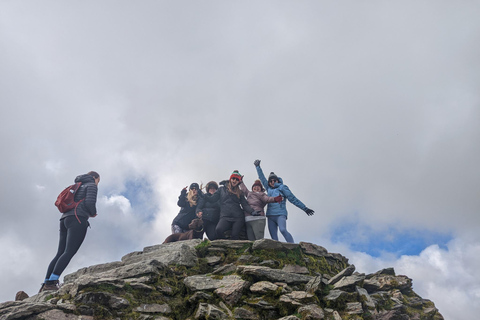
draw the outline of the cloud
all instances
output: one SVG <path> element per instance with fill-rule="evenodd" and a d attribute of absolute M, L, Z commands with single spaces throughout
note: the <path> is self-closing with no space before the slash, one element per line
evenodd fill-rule
<path fill-rule="evenodd" d="M 58 213 L 52 204 L 59 192 L 79 174 L 93 170 L 101 174 L 98 203 L 99 216 L 92 220 L 87 237 L 65 274 L 87 265 L 120 259 L 123 254 L 162 242 L 169 233 L 171 222 L 180 209 L 175 205 L 181 189 L 194 181 L 199 183 L 225 179 L 237 168 L 250 186 L 257 177 L 252 161 L 260 157 L 265 172 L 276 171 L 299 199 L 317 212 L 312 218 L 290 204 L 288 226 L 296 241 L 311 241 L 339 251 L 373 272 L 390 264 L 414 279 L 415 287 L 433 301 L 449 319 L 465 319 L 479 310 L 465 304 L 478 297 L 478 284 L 469 276 L 478 262 L 461 256 L 462 246 L 476 253 L 480 203 L 479 192 L 480 132 L 479 85 L 478 4 L 440 1 L 409 4 L 401 3 L 355 2 L 337 3 L 289 2 L 180 4 L 150 1 L 134 6 L 125 1 L 67 4 L 27 2 L 4 2 L 0 4 L 0 145 L 2 155 L 0 195 L 2 274 L 24 270 L 18 277 L 0 279 L 0 301 L 11 299 L 17 290 L 37 291 L 58 242 Z M 385 241 L 383 247 L 370 241 L 376 235 Z M 456 281 L 468 287 L 463 293 L 452 277 L 457 272 Z M 425 270 L 438 267 L 436 279 Z M 357 243 L 349 235 L 365 237 L 365 241 Z M 452 292 L 450 303 L 443 297 Z"/>

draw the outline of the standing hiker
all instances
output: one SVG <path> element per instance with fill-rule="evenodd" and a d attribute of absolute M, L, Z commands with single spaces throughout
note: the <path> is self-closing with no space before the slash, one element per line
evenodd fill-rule
<path fill-rule="evenodd" d="M 59 287 L 59 280 L 60 276 L 65 269 L 84 241 L 89 224 L 88 219 L 97 215 L 96 207 L 97 193 L 98 191 L 97 186 L 100 181 L 100 176 L 96 171 L 91 171 L 86 174 L 80 175 L 75 178 L 75 183 L 81 182 L 82 183 L 74 195 L 74 200 L 77 204 L 76 207 L 62 214 L 60 221 L 60 233 L 58 249 L 57 253 L 49 265 L 47 271 L 45 280 L 41 287 L 39 292 L 49 290 L 57 290 Z"/>
<path fill-rule="evenodd" d="M 286 222 L 288 215 L 286 207 L 286 201 L 287 199 L 293 204 L 305 212 L 309 216 L 313 215 L 314 211 L 305 206 L 299 199 L 297 199 L 287 186 L 283 184 L 283 180 L 272 172 L 270 174 L 267 180 L 260 166 L 260 160 L 255 160 L 254 162 L 259 178 L 266 189 L 268 196 L 275 197 L 280 195 L 283 196 L 283 200 L 279 203 L 268 203 L 266 214 L 268 221 L 268 227 L 272 240 L 278 240 L 277 230 L 279 229 L 286 241 L 290 243 L 294 243 L 294 240 L 291 234 L 287 231 Z"/>
<path fill-rule="evenodd" d="M 240 188 L 246 196 L 247 201 L 252 208 L 259 214 L 257 215 L 253 215 L 245 212 L 246 229 L 248 240 L 253 241 L 265 238 L 264 237 L 264 232 L 266 223 L 266 219 L 264 209 L 267 203 L 280 202 L 282 201 L 282 196 L 273 197 L 269 197 L 265 192 L 265 190 L 262 185 L 261 181 L 257 179 L 252 186 L 252 191 L 249 191 L 243 182 L 243 180 L 240 184 Z"/>
<path fill-rule="evenodd" d="M 204 225 L 204 229 L 207 236 L 209 240 L 216 240 L 216 227 L 219 220 L 220 212 L 220 205 L 219 201 L 213 202 L 209 202 L 205 201 L 205 197 L 201 197 L 198 202 L 196 212 L 198 217 L 203 219 Z M 205 191 L 209 194 L 213 194 L 219 189 L 218 185 L 215 181 L 211 181 L 206 184 Z"/>
<path fill-rule="evenodd" d="M 212 195 L 207 193 L 204 199 L 208 202 L 213 202 L 220 201 L 220 219 L 217 225 L 216 230 L 217 239 L 225 239 L 225 231 L 231 230 L 231 240 L 238 240 L 241 233 L 245 226 L 245 216 L 244 211 L 251 214 L 254 210 L 249 205 L 243 193 L 239 187 L 240 182 L 243 178 L 237 170 L 234 170 L 226 184 L 218 188 L 218 190 Z"/>

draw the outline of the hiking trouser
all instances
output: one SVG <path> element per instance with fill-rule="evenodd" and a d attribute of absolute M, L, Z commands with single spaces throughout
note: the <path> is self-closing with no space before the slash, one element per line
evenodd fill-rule
<path fill-rule="evenodd" d="M 56 255 L 51 262 L 47 270 L 46 279 L 48 279 L 52 273 L 60 276 L 65 269 L 84 241 L 89 223 L 87 218 L 82 216 L 77 216 L 81 223 L 78 221 L 76 216 L 68 216 L 60 221 L 60 233 L 58 250 Z"/>
<path fill-rule="evenodd" d="M 238 220 L 229 220 L 221 218 L 220 219 L 216 227 L 216 231 L 217 239 L 225 239 L 225 231 L 230 230 L 231 230 L 231 237 L 229 237 L 233 240 L 238 240 L 240 232 L 241 232 L 245 225 L 244 219 L 243 218 Z"/>
<path fill-rule="evenodd" d="M 216 230 L 217 223 L 212 221 L 203 219 L 204 225 L 204 230 L 209 240 L 212 241 L 217 239 Z"/>
<path fill-rule="evenodd" d="M 291 234 L 287 231 L 286 226 L 286 224 L 287 216 L 283 215 L 279 215 L 277 216 L 268 216 L 268 227 L 271 238 L 278 241 L 277 229 L 279 229 L 286 241 L 290 243 L 294 243 L 294 240 Z"/>
<path fill-rule="evenodd" d="M 254 220 L 246 221 L 246 230 L 248 238 L 248 240 L 253 241 L 261 239 L 265 238 L 264 237 L 264 232 L 266 223 L 266 219 L 264 216 L 263 219 L 258 219 Z"/>

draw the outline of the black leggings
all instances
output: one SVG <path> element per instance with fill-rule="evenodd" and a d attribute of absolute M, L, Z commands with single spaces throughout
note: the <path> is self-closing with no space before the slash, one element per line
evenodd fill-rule
<path fill-rule="evenodd" d="M 52 273 L 59 276 L 65 269 L 82 244 L 85 238 L 89 224 L 88 219 L 82 216 L 78 216 L 81 222 L 80 224 L 75 216 L 68 216 L 60 221 L 60 234 L 58 250 L 56 255 L 51 262 L 47 270 L 46 279 L 49 279 Z"/>
<path fill-rule="evenodd" d="M 212 241 L 217 239 L 216 234 L 216 229 L 217 223 L 213 222 L 212 221 L 203 219 L 204 225 L 204 230 L 209 240 Z"/>
<path fill-rule="evenodd" d="M 225 239 L 224 231 L 231 230 L 231 239 L 234 240 L 238 240 L 240 232 L 241 232 L 245 225 L 245 223 L 244 219 L 238 220 L 233 220 L 231 221 L 224 219 L 221 218 L 217 225 L 216 230 L 217 239 Z"/>

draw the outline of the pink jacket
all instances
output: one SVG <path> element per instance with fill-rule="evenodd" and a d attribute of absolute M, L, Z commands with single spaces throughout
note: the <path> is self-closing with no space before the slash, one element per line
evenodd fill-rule
<path fill-rule="evenodd" d="M 245 185 L 242 180 L 239 186 L 242 191 L 246 197 L 248 204 L 256 211 L 257 211 L 261 212 L 261 216 L 265 216 L 264 207 L 265 207 L 267 203 L 271 203 L 275 202 L 274 197 L 268 197 L 268 195 L 264 192 L 259 192 L 249 191 Z M 252 215 L 246 212 L 245 211 L 245 216 L 250 216 Z"/>

